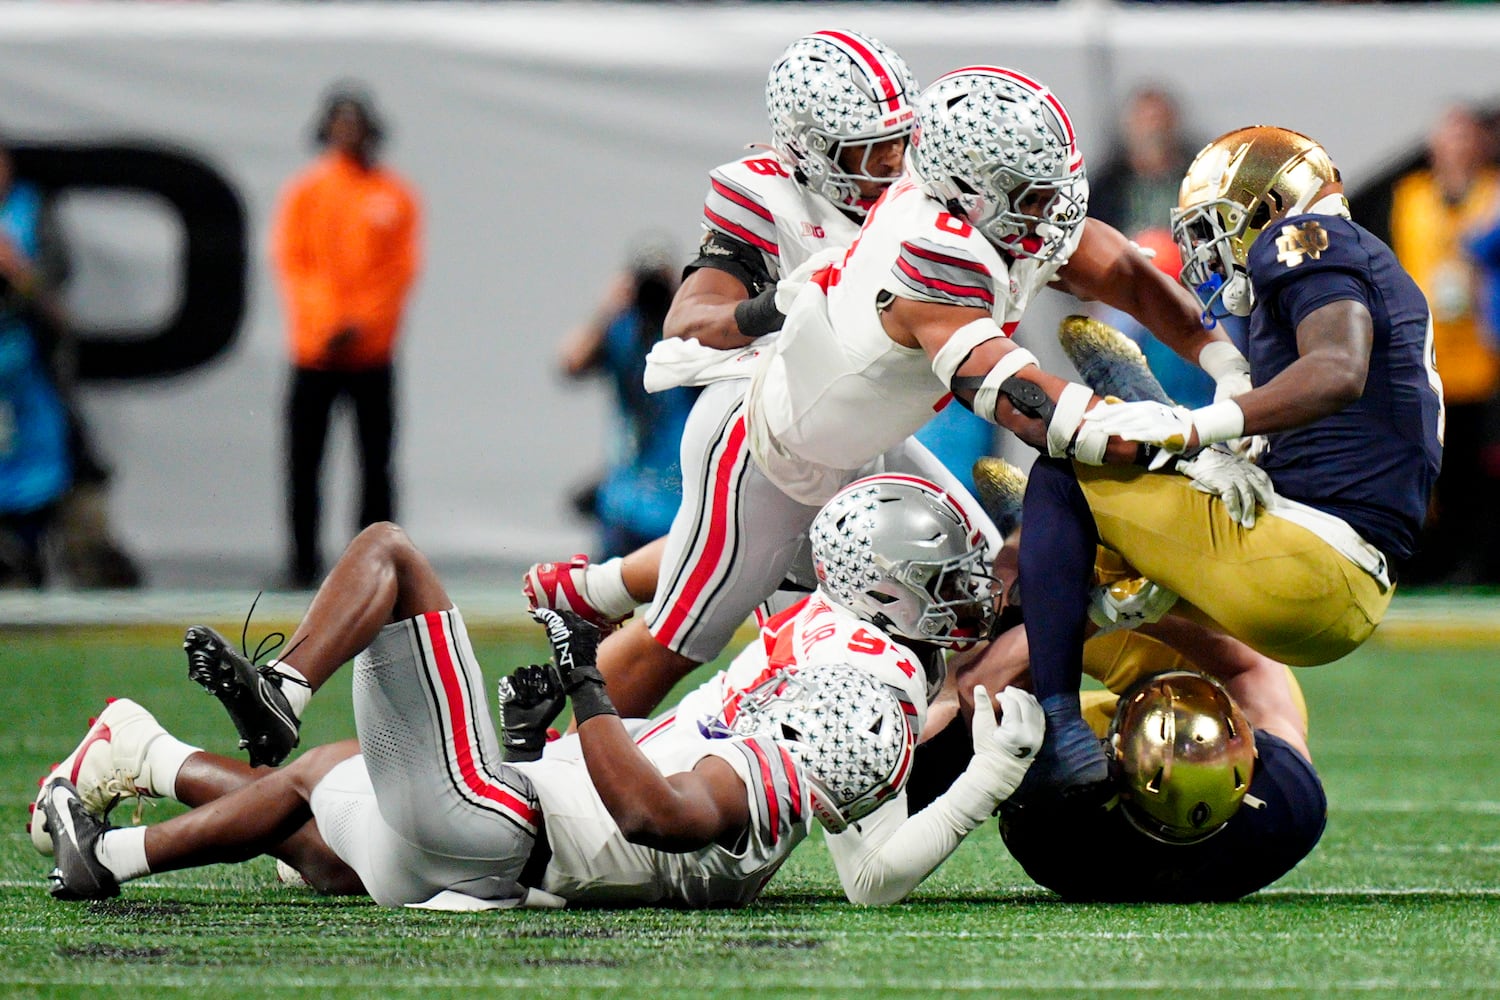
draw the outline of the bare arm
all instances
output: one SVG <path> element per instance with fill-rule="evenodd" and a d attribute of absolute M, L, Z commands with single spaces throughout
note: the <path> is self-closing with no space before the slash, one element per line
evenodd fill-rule
<path fill-rule="evenodd" d="M 1081 299 L 1097 299 L 1136 318 L 1177 354 L 1195 365 L 1204 346 L 1216 340 L 1228 343 L 1228 337 L 1221 331 L 1204 329 L 1199 305 L 1190 293 L 1156 267 L 1145 255 L 1137 251 L 1117 229 L 1095 219 L 1086 220 L 1079 246 L 1058 273 L 1058 286 Z"/>
<path fill-rule="evenodd" d="M 660 850 L 679 853 L 695 850 L 717 841 L 732 842 L 742 833 L 750 818 L 745 785 L 730 765 L 716 757 L 706 757 L 693 770 L 665 776 L 643 755 L 616 715 L 597 715 L 585 721 L 578 729 L 587 770 L 609 813 L 629 841 Z"/>
<path fill-rule="evenodd" d="M 735 308 L 749 297 L 748 291 L 739 279 L 723 271 L 708 267 L 701 267 L 688 276 L 677 293 L 665 320 L 663 337 L 694 338 L 706 346 L 721 349 L 736 349 L 750 344 L 754 338 L 741 332 L 735 316 Z"/>
<path fill-rule="evenodd" d="M 888 336 L 905 347 L 920 347 L 931 357 L 936 357 L 957 331 L 977 321 L 990 321 L 990 315 L 986 310 L 896 298 L 881 316 Z M 979 414 L 1006 428 L 1026 443 L 1043 451 L 1047 451 L 1047 424 L 1043 420 L 1024 414 L 1002 393 L 992 414 Z M 1021 349 L 995 327 L 996 336 L 976 345 L 956 371 L 958 377 L 987 375 L 1007 354 Z M 1039 385 L 1050 400 L 1056 401 L 1071 383 L 1030 363 L 1016 372 L 1016 376 Z M 1138 450 L 1135 444 L 1116 439 L 1110 443 L 1106 452 L 1106 461 L 1125 463 L 1134 461 Z M 954 394 L 972 409 L 976 395 L 973 390 L 959 389 Z M 1094 395 L 1089 405 L 1094 405 L 1100 400 Z"/>
<path fill-rule="evenodd" d="M 1306 316 L 1295 330 L 1300 358 L 1267 383 L 1234 400 L 1245 413 L 1245 434 L 1266 433 L 1305 425 L 1339 411 L 1359 399 L 1363 394 L 1374 336 L 1372 317 L 1362 302 L 1343 299 L 1323 306 Z"/>

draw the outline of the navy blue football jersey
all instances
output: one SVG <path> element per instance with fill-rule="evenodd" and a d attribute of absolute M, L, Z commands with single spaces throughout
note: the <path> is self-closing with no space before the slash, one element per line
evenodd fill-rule
<path fill-rule="evenodd" d="M 1264 385 L 1297 360 L 1296 326 L 1315 309 L 1340 300 L 1363 302 L 1373 319 L 1374 339 L 1363 397 L 1341 411 L 1309 425 L 1269 435 L 1270 449 L 1261 463 L 1282 495 L 1338 516 L 1398 563 L 1412 554 L 1441 461 L 1442 395 L 1434 364 L 1430 315 L 1425 298 L 1387 245 L 1363 228 L 1339 215 L 1296 215 L 1266 229 L 1251 247 L 1247 264 L 1256 299 L 1249 326 L 1247 350 L 1254 385 Z"/>
<path fill-rule="evenodd" d="M 1316 846 L 1326 825 L 1327 801 L 1313 765 L 1281 738 L 1256 730 L 1257 760 L 1246 799 L 1222 829 L 1200 843 L 1180 845 L 1165 844 L 1140 831 L 1116 808 L 1082 811 L 1001 804 L 1001 833 L 1008 848 L 1032 880 L 1071 901 L 1144 902 L 1205 902 L 1234 900 L 1272 884 L 1299 863 Z"/>

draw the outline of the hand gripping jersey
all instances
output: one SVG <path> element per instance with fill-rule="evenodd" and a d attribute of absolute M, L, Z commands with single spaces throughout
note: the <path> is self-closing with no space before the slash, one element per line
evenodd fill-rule
<path fill-rule="evenodd" d="M 1362 227 L 1338 215 L 1313 214 L 1290 217 L 1266 229 L 1251 247 L 1248 264 L 1256 302 L 1250 321 L 1247 353 L 1255 386 L 1265 385 L 1299 358 L 1295 327 L 1310 313 L 1334 301 L 1355 300 L 1369 309 L 1375 329 L 1363 398 L 1309 425 L 1269 435 L 1270 447 L 1262 463 L 1280 494 L 1341 518 L 1388 556 L 1400 560 L 1410 556 L 1427 511 L 1429 495 L 1440 467 L 1443 418 L 1442 387 L 1434 364 L 1432 324 L 1426 300 L 1388 247 Z"/>
<path fill-rule="evenodd" d="M 1007 334 L 1013 332 L 1026 307 L 1076 247 L 1081 226 L 1056 258 L 1007 261 L 974 227 L 919 190 L 909 173 L 896 182 L 875 207 L 841 263 L 820 271 L 794 302 L 775 346 L 759 359 L 746 400 L 749 443 L 756 462 L 783 491 L 803 504 L 824 504 L 850 477 L 852 472 L 917 431 L 948 401 L 949 389 L 933 372 L 926 352 L 896 344 L 882 326 L 879 306 L 895 298 L 987 309 Z"/>
<path fill-rule="evenodd" d="M 762 150 L 717 168 L 710 173 L 710 188 L 704 204 L 704 227 L 711 234 L 721 234 L 755 249 L 760 255 L 767 285 L 775 282 L 821 251 L 846 247 L 859 230 L 859 225 L 826 199 L 797 182 L 790 166 L 769 150 Z M 711 243 L 705 246 L 704 256 L 712 256 Z"/>
<path fill-rule="evenodd" d="M 722 671 L 682 698 L 672 716 L 680 726 L 699 731 L 717 719 L 732 724 L 740 697 L 773 674 L 823 664 L 847 664 L 867 671 L 876 679 L 902 693 L 900 700 L 915 737 L 920 738 L 927 711 L 925 675 L 916 654 L 849 612 L 814 594 L 769 619 L 760 631 L 759 640 L 751 643 Z"/>

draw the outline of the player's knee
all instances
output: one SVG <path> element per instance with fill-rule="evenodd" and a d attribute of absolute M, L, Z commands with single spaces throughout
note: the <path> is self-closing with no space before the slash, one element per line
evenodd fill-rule
<path fill-rule="evenodd" d="M 313 790 L 334 767 L 358 753 L 359 749 L 357 741 L 349 740 L 343 742 L 319 746 L 308 750 L 291 763 L 282 768 L 276 777 L 285 782 L 305 800 L 310 802 Z"/>
<path fill-rule="evenodd" d="M 415 547 L 406 533 L 398 524 L 390 521 L 378 521 L 363 528 L 351 544 L 350 548 L 356 548 L 370 554 L 381 554 L 388 558 L 393 559 L 408 551 L 414 551 Z"/>

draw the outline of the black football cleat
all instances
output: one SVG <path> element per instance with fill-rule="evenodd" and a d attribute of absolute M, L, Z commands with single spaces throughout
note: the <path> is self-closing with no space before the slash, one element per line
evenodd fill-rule
<path fill-rule="evenodd" d="M 186 630 L 183 645 L 187 655 L 189 677 L 221 701 L 240 735 L 240 748 L 248 750 L 251 766 L 276 766 L 299 744 L 300 725 L 281 687 L 286 678 L 274 671 L 258 667 L 213 629 L 195 624 Z"/>
<path fill-rule="evenodd" d="M 111 898 L 119 894 L 119 885 L 113 874 L 96 857 L 96 848 L 102 834 L 112 828 L 106 822 L 90 813 L 81 800 L 73 783 L 65 778 L 55 778 L 48 782 L 43 793 L 41 807 L 45 813 L 47 829 L 52 839 L 55 867 L 49 875 L 51 896 L 61 900 L 99 900 Z"/>

